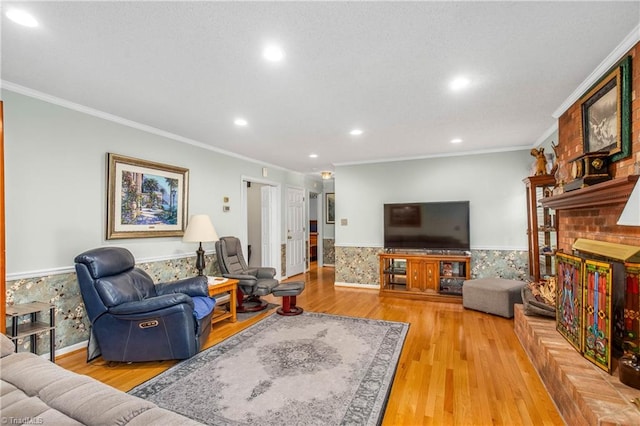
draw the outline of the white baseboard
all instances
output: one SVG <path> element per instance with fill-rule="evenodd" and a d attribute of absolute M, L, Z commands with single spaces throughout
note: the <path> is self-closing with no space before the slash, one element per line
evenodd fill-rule
<path fill-rule="evenodd" d="M 334 286 L 339 287 L 357 288 L 364 289 L 373 289 L 377 290 L 379 289 L 379 285 L 371 284 L 362 284 L 350 283 L 340 282 L 336 282 L 335 281 Z"/>
<path fill-rule="evenodd" d="M 62 348 L 55 351 L 55 355 L 56 359 L 60 356 L 86 348 L 88 343 L 88 340 L 82 341 L 73 345 Z M 50 354 L 51 353 L 47 352 L 39 356 L 43 358 L 50 361 Z"/>

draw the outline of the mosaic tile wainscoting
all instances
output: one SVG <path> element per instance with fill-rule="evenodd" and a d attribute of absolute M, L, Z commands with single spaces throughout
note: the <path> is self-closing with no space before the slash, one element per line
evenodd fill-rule
<path fill-rule="evenodd" d="M 55 305 L 56 324 L 55 337 L 56 350 L 60 350 L 88 340 L 89 334 L 89 325 L 75 272 L 65 272 L 48 275 L 11 280 L 6 282 L 6 296 L 8 304 L 21 303 L 36 301 L 51 303 Z M 140 263 L 136 265 L 149 274 L 155 283 L 172 281 L 197 275 L 194 257 L 175 258 L 159 261 Z M 49 353 L 49 332 L 38 334 L 36 344 L 38 354 Z M 206 275 L 220 275 L 215 255 L 206 255 Z M 19 351 L 29 351 L 30 339 L 26 338 L 18 341 Z M 49 322 L 48 313 L 43 313 L 41 321 Z M 10 324 L 6 323 L 9 330 Z"/>
<path fill-rule="evenodd" d="M 335 259 L 336 274 L 335 281 L 338 283 L 364 287 L 379 286 L 379 263 L 378 254 L 384 250 L 379 247 L 354 247 L 336 246 L 335 251 Z M 526 281 L 528 276 L 528 251 L 500 250 L 471 250 L 471 278 L 479 278 L 498 277 Z"/>
<path fill-rule="evenodd" d="M 374 285 L 379 286 L 379 263 L 378 256 L 383 250 L 378 247 L 353 247 L 335 246 L 335 283 L 346 284 L 356 286 L 360 285 L 364 287 Z"/>
<path fill-rule="evenodd" d="M 282 276 L 286 276 L 286 243 L 282 244 L 281 245 L 281 274 Z"/>
<path fill-rule="evenodd" d="M 323 265 L 336 265 L 336 260 L 335 241 L 334 239 L 323 239 Z"/>
<path fill-rule="evenodd" d="M 516 280 L 527 281 L 529 276 L 528 269 L 528 252 L 525 250 L 471 250 L 471 279 L 496 277 Z"/>

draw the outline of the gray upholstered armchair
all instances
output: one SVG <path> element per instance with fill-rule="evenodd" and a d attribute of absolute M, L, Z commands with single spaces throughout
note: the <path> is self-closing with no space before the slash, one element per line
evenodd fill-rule
<path fill-rule="evenodd" d="M 235 237 L 221 237 L 215 244 L 217 258 L 219 267 L 224 277 L 238 279 L 239 281 L 237 295 L 237 312 L 253 312 L 265 309 L 269 305 L 259 297 L 267 295 L 280 283 L 274 277 L 276 272 L 274 268 L 270 267 L 262 267 L 252 268 L 248 267 L 243 255 L 240 240 Z"/>
<path fill-rule="evenodd" d="M 104 360 L 125 362 L 176 359 L 186 359 L 197 353 L 208 337 L 211 327 L 211 317 L 215 302 L 209 298 L 207 278 L 203 276 L 189 278 L 169 283 L 154 284 L 150 276 L 135 266 L 134 256 L 126 249 L 118 247 L 102 247 L 84 252 L 75 258 L 77 276 L 88 317 L 92 325 L 88 354 L 88 361 L 101 354 Z"/>

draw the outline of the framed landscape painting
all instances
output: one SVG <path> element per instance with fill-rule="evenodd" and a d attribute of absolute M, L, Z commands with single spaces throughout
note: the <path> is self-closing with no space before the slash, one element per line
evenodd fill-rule
<path fill-rule="evenodd" d="M 107 239 L 162 237 L 183 236 L 186 225 L 188 192 L 188 179 L 189 169 L 108 153 L 107 158 L 108 175 L 107 202 Z"/>

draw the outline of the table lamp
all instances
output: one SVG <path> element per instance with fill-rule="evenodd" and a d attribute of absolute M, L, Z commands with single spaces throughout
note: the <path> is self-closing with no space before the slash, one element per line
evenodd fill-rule
<path fill-rule="evenodd" d="M 199 247 L 197 251 L 196 267 L 198 271 L 198 275 L 202 277 L 205 267 L 205 262 L 204 251 L 202 247 L 202 242 L 212 242 L 220 240 L 217 233 L 208 215 L 204 214 L 200 214 L 191 216 L 186 230 L 183 237 L 183 242 L 199 242 Z"/>

